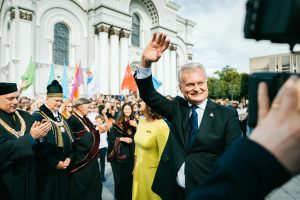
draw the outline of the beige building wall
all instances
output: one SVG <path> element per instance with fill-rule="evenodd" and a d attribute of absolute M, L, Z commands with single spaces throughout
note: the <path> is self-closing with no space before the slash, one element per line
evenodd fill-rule
<path fill-rule="evenodd" d="M 259 72 L 280 72 L 299 73 L 300 71 L 300 52 L 295 52 L 294 54 L 290 53 L 271 55 L 267 56 L 257 57 L 250 58 L 249 63 L 249 68 L 250 73 Z"/>

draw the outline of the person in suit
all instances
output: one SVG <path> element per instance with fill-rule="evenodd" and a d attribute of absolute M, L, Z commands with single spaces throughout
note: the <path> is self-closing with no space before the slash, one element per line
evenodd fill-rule
<path fill-rule="evenodd" d="M 191 192 L 194 187 L 205 182 L 215 163 L 231 143 L 241 136 L 241 131 L 236 110 L 221 106 L 208 99 L 208 95 L 207 78 L 205 68 L 200 63 L 192 63 L 182 66 L 178 73 L 179 87 L 184 98 L 178 96 L 170 100 L 158 93 L 154 88 L 152 83 L 151 66 L 152 62 L 158 61 L 164 51 L 168 48 L 170 41 L 165 39 L 167 35 L 154 33 L 152 40 L 143 51 L 141 65 L 135 73 L 135 77 L 141 97 L 146 103 L 169 121 L 171 125 L 170 130 L 170 135 L 156 173 L 152 187 L 152 190 L 164 199 L 185 199 L 187 194 Z"/>
<path fill-rule="evenodd" d="M 46 121 L 44 123 L 36 122 L 27 111 L 17 110 L 19 94 L 16 83 L 10 83 L 0 82 L 0 158 L 0 189 L 1 199 L 6 200 L 16 200 L 20 199 L 27 200 L 32 200 L 39 199 L 35 196 L 37 192 L 36 187 L 36 170 L 34 156 L 34 150 L 37 143 L 36 140 L 45 136 L 51 128 L 50 122 Z"/>
<path fill-rule="evenodd" d="M 230 147 L 218 162 L 211 176 L 207 182 L 193 191 L 188 198 L 188 200 L 204 199 L 215 200 L 263 200 L 265 196 L 273 190 L 286 182 L 292 177 L 300 173 L 300 126 L 299 122 L 300 118 L 300 79 L 294 75 L 282 87 L 270 107 L 267 89 L 267 85 L 264 83 L 259 84 L 258 97 L 258 106 L 259 110 L 258 115 L 258 124 L 249 138 L 241 139 Z"/>

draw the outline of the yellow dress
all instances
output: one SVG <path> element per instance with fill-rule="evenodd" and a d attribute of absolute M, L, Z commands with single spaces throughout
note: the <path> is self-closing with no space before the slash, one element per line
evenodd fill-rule
<path fill-rule="evenodd" d="M 165 121 L 162 119 L 151 122 L 147 122 L 145 118 L 140 119 L 134 139 L 135 143 L 135 162 L 133 182 L 132 200 L 160 200 L 161 198 L 151 190 L 151 188 L 160 158 L 168 138 L 169 132 L 169 128 Z"/>

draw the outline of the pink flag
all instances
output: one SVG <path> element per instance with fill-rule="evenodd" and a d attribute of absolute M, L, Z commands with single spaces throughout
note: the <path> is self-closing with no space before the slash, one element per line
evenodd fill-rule
<path fill-rule="evenodd" d="M 74 81 L 71 95 L 71 99 L 75 99 L 79 98 L 79 90 L 80 84 L 81 86 L 84 82 L 83 79 L 83 75 L 81 66 L 79 63 L 79 67 L 76 63 L 75 74 Z"/>

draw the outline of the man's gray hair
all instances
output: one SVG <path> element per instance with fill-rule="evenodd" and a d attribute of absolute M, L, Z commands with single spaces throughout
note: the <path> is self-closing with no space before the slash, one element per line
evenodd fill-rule
<path fill-rule="evenodd" d="M 77 108 L 81 105 L 86 104 L 90 104 L 91 102 L 89 99 L 85 98 L 80 98 L 76 100 L 74 107 Z"/>
<path fill-rule="evenodd" d="M 183 71 L 187 70 L 191 70 L 200 69 L 204 72 L 204 74 L 207 81 L 207 76 L 205 68 L 201 63 L 188 63 L 183 65 L 179 68 L 178 73 L 178 82 L 180 86 L 181 80 L 181 76 Z"/>

